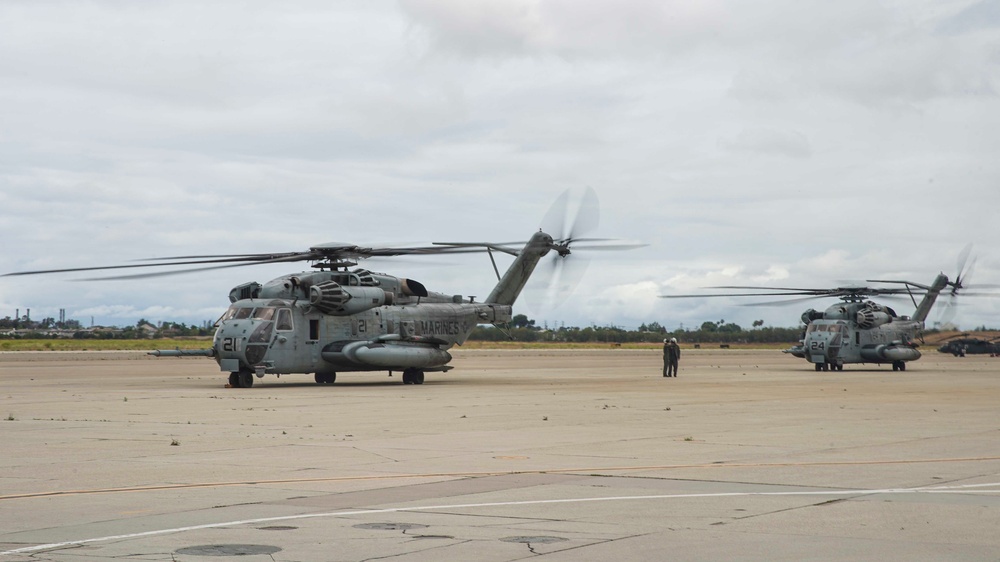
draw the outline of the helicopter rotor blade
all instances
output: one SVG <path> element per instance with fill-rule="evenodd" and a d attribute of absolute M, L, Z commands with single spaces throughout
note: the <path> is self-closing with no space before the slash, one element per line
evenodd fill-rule
<path fill-rule="evenodd" d="M 585 239 L 580 236 L 596 231 L 599 226 L 599 203 L 595 191 L 588 186 L 584 191 L 580 204 L 573 221 L 563 239 L 568 243 L 572 242 L 587 241 L 591 241 L 591 239 Z"/>
<path fill-rule="evenodd" d="M 542 230 L 553 237 L 549 259 L 552 266 L 543 268 L 538 271 L 545 277 L 545 290 L 532 290 L 526 293 L 526 300 L 535 305 L 531 307 L 538 311 L 557 307 L 563 303 L 578 285 L 590 261 L 575 254 L 575 250 L 581 249 L 594 250 L 613 250 L 632 249 L 639 246 L 632 244 L 607 245 L 598 243 L 613 241 L 613 239 L 585 237 L 596 229 L 599 223 L 599 202 L 595 191 L 591 187 L 586 187 L 571 218 L 568 216 L 571 197 L 571 190 L 564 191 L 551 206 L 542 220 Z M 576 242 L 585 242 L 579 246 Z"/>
<path fill-rule="evenodd" d="M 281 259 L 285 261 L 294 261 L 306 259 L 301 252 L 280 254 L 250 254 L 239 256 L 230 256 L 204 260 L 194 259 L 182 261 L 173 261 L 161 263 L 128 264 L 111 266 L 97 266 L 73 268 L 64 268 L 7 273 L 1 276 L 20 276 L 61 273 L 142 268 L 187 265 L 197 265 L 217 263 L 227 263 L 241 265 L 250 265 L 258 263 L 265 263 L 275 259 Z M 173 258 L 150 258 L 150 260 L 167 259 Z"/>
<path fill-rule="evenodd" d="M 781 306 L 796 303 L 807 302 L 807 301 L 823 299 L 829 297 L 826 295 L 812 295 L 803 297 L 761 302 L 749 303 L 738 305 L 741 306 L 747 307 L 770 306 Z"/>
<path fill-rule="evenodd" d="M 234 264 L 182 269 L 180 270 L 161 271 L 124 275 L 98 277 L 79 279 L 81 281 L 129 280 L 171 276 L 197 272 L 244 267 L 255 265 L 302 261 L 302 258 L 295 256 L 294 257 L 278 258 L 270 260 L 264 260 L 247 263 L 238 263 Z M 175 264 L 163 264 L 166 265 L 177 265 Z"/>

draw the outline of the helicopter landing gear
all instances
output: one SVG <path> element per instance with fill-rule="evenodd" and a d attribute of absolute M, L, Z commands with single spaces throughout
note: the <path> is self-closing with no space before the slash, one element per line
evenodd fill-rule
<path fill-rule="evenodd" d="M 403 371 L 402 379 L 404 384 L 414 384 L 419 385 L 424 383 L 424 373 L 422 370 L 414 368 L 408 368 Z"/>
<path fill-rule="evenodd" d="M 317 384 L 333 384 L 336 379 L 336 373 L 320 373 L 318 372 L 314 374 L 314 379 Z"/>
<path fill-rule="evenodd" d="M 253 385 L 253 373 L 249 371 L 230 372 L 229 381 L 230 388 L 251 388 Z"/>
<path fill-rule="evenodd" d="M 817 371 L 826 371 L 830 370 L 832 364 L 828 363 L 824 362 L 825 363 L 816 363 L 814 364 L 816 372 Z M 833 364 L 834 369 L 836 368 L 835 364 L 834 366 Z"/>
<path fill-rule="evenodd" d="M 906 365 L 904 361 L 893 361 L 892 365 L 893 371 L 905 371 L 906 369 Z"/>

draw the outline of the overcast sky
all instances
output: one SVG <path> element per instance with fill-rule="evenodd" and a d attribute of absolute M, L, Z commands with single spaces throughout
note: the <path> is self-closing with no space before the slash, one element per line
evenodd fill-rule
<path fill-rule="evenodd" d="M 589 254 L 589 266 L 572 296 L 557 308 L 519 300 L 514 311 L 548 324 L 691 327 L 707 320 L 794 327 L 804 307 L 825 308 L 829 301 L 778 307 L 747 307 L 726 299 L 675 301 L 657 297 L 717 285 L 830 287 L 888 276 L 929 283 L 940 270 L 954 277 L 959 252 L 972 241 L 977 260 L 972 283 L 1000 283 L 1000 2 L 971 0 L 580 1 L 490 0 L 311 2 L 155 2 L 11 0 L 0 5 L 0 272 L 116 264 L 139 258 L 177 255 L 294 251 L 331 241 L 371 244 L 528 239 L 561 192 L 593 187 L 602 205 L 599 235 L 648 243 L 630 252 Z M 133 281 L 72 281 L 75 275 L 0 278 L 0 316 L 58 317 L 59 309 L 86 324 L 128 325 L 141 318 L 200 324 L 223 313 L 232 286 L 296 271 L 296 267 L 269 266 Z M 496 281 L 487 256 L 367 262 L 371 270 L 419 279 L 432 290 L 484 297 Z M 1000 299 L 966 298 L 954 321 L 962 327 L 1000 326 Z M 912 304 L 896 303 L 898 313 L 912 314 Z"/>

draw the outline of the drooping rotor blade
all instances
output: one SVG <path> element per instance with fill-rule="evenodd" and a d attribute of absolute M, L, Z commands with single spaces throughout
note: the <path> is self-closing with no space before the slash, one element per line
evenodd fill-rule
<path fill-rule="evenodd" d="M 811 292 L 795 291 L 787 292 L 759 293 L 720 293 L 698 294 L 659 295 L 660 298 L 676 299 L 681 298 L 706 298 L 729 297 L 763 297 L 786 296 L 805 296 L 818 298 L 830 295 Z"/>
<path fill-rule="evenodd" d="M 174 256 L 135 260 L 141 262 L 117 265 L 45 269 L 8 273 L 1 276 L 15 276 L 123 270 L 127 269 L 181 267 L 170 271 L 88 278 L 87 280 L 139 279 L 250 265 L 303 261 L 326 262 L 335 265 L 339 262 L 376 257 L 387 257 L 438 254 L 450 254 L 480 252 L 486 251 L 485 247 L 449 245 L 440 245 L 405 247 L 364 247 L 350 244 L 328 243 L 311 247 L 308 251 L 302 252 L 228 254 Z M 204 267 L 186 267 L 182 266 L 208 266 Z"/>
<path fill-rule="evenodd" d="M 713 286 L 704 288 L 709 289 L 728 289 L 751 290 L 763 290 L 772 291 L 776 290 L 789 291 L 816 292 L 820 292 L 829 291 L 829 289 L 798 288 L 790 287 L 774 287 L 752 286 Z"/>
<path fill-rule="evenodd" d="M 923 284 L 910 281 L 900 280 L 886 280 L 870 279 L 865 282 L 876 283 L 903 284 L 907 286 L 914 287 L 924 290 L 930 290 L 929 286 Z"/>
<path fill-rule="evenodd" d="M 789 304 L 805 302 L 813 300 L 819 300 L 825 298 L 829 298 L 825 295 L 812 295 L 814 296 L 809 296 L 771 301 L 749 303 L 738 305 L 741 306 L 749 307 L 764 306 L 780 306 Z"/>
<path fill-rule="evenodd" d="M 266 264 L 283 263 L 302 261 L 300 257 L 290 257 L 268 260 L 206 267 L 190 268 L 177 270 L 161 271 L 124 275 L 109 276 L 80 279 L 80 281 L 128 280 L 162 277 L 198 272 Z M 163 264 L 166 265 L 177 265 L 175 264 Z"/>
<path fill-rule="evenodd" d="M 265 263 L 279 258 L 285 261 L 298 261 L 308 259 L 310 254 L 306 253 L 295 252 L 283 254 L 254 254 L 214 259 L 198 260 L 174 261 L 158 263 L 128 264 L 124 265 L 50 269 L 8 273 L 2 276 L 20 276 L 44 274 L 92 271 L 126 269 L 189 265 L 199 265 L 215 263 L 225 263 L 241 265 L 250 265 L 258 263 Z M 170 258 L 152 258 L 153 260 Z"/>

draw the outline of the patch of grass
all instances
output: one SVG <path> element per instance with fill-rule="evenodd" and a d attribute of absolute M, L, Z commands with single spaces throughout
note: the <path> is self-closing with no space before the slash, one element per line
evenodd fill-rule
<path fill-rule="evenodd" d="M 212 337 L 206 337 L 202 339 L 173 339 L 169 338 L 157 339 L 118 340 L 82 339 L 28 339 L 4 340 L 0 346 L 5 351 L 146 351 L 158 349 L 206 349 L 212 347 Z"/>

